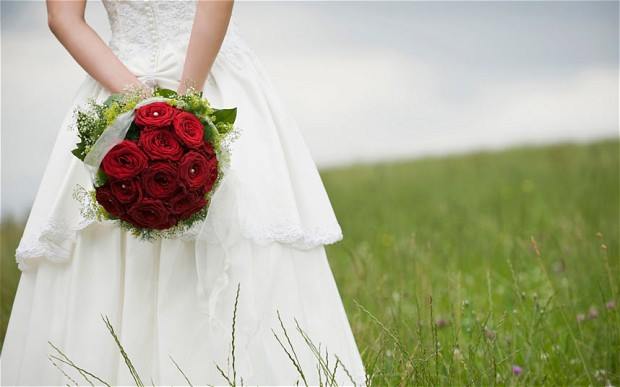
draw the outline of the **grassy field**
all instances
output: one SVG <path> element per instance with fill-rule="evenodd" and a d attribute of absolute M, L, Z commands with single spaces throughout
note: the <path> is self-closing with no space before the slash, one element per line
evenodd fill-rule
<path fill-rule="evenodd" d="M 619 142 L 607 141 L 589 145 L 568 145 L 514 150 L 323 171 L 323 177 L 345 235 L 344 241 L 328 248 L 331 263 L 370 377 L 374 385 L 585 385 L 620 385 L 620 365 Z M 21 232 L 21 225 L 6 222 L 2 227 L 2 333 L 5 328 L 17 278 L 12 254 Z"/>

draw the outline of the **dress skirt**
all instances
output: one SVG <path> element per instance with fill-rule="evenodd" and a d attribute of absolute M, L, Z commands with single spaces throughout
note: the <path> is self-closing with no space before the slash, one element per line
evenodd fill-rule
<path fill-rule="evenodd" d="M 165 385 L 186 385 L 187 381 L 172 362 L 171 356 L 194 385 L 227 385 L 215 365 L 232 375 L 232 322 L 238 284 L 239 294 L 235 325 L 235 350 L 237 383 L 253 385 L 288 385 L 303 384 L 300 374 L 274 336 L 274 332 L 287 343 L 278 316 L 278 311 L 308 383 L 319 385 L 320 362 L 296 326 L 302 330 L 333 367 L 338 358 L 359 386 L 364 382 L 364 372 L 352 333 L 322 246 L 303 251 L 276 242 L 263 246 L 248 242 L 235 246 L 227 285 L 220 295 L 214 311 L 204 295 L 192 260 L 197 241 L 163 240 L 154 243 L 141 241 L 114 225 L 94 224 L 80 231 L 69 262 L 42 262 L 35 270 L 25 271 L 21 276 L 2 355 L 2 385 L 63 385 L 72 382 L 47 360 L 50 354 L 57 354 L 48 342 L 52 343 L 77 365 L 91 372 L 112 385 L 131 385 L 135 382 L 102 318 L 107 316 L 140 377 L 146 384 Z M 342 365 L 336 369 L 338 385 L 353 384 Z M 81 385 L 88 383 L 71 367 L 63 367 L 66 373 Z"/>

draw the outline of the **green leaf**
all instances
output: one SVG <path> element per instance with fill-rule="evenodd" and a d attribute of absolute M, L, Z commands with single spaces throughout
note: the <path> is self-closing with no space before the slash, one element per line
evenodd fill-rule
<path fill-rule="evenodd" d="M 79 148 L 78 148 L 71 150 L 71 153 L 79 159 L 83 161 L 85 157 L 84 153 L 83 155 L 83 150 Z"/>
<path fill-rule="evenodd" d="M 178 96 L 177 95 L 176 91 L 170 89 L 162 88 L 156 88 L 153 94 L 156 96 L 160 96 L 166 98 L 175 98 Z"/>
<path fill-rule="evenodd" d="M 101 168 L 99 169 L 98 169 L 95 180 L 95 186 L 98 187 L 103 186 L 108 180 L 108 178 Z"/>
<path fill-rule="evenodd" d="M 215 119 L 215 121 L 220 122 L 224 122 L 232 124 L 235 122 L 237 113 L 237 108 L 233 108 L 229 109 L 219 109 L 215 110 L 213 115 Z"/>
<path fill-rule="evenodd" d="M 205 141 L 212 142 L 216 139 L 219 134 L 219 133 L 216 127 L 211 123 L 207 121 L 207 122 L 204 126 L 204 136 L 203 136 Z"/>
<path fill-rule="evenodd" d="M 133 140 L 137 140 L 139 137 L 139 133 L 140 133 L 139 129 L 135 123 L 133 122 L 132 122 L 130 127 L 127 132 L 126 137 L 128 139 Z"/>

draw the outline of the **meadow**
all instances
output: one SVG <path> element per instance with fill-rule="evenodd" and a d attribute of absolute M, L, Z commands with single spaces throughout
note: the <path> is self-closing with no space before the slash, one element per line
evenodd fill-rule
<path fill-rule="evenodd" d="M 368 381 L 377 386 L 443 385 L 620 385 L 620 281 L 619 226 L 620 176 L 619 141 L 611 140 L 584 145 L 567 144 L 543 147 L 523 147 L 502 151 L 349 167 L 322 171 L 322 176 L 345 235 L 344 241 L 328 247 L 328 254 L 368 375 Z M 1 298 L 0 330 L 3 338 L 18 277 L 13 255 L 24 224 L 6 220 L 2 225 Z"/>

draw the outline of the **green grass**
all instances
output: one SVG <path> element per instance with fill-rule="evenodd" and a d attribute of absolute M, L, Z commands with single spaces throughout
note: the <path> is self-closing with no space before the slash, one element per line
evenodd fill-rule
<path fill-rule="evenodd" d="M 330 261 L 362 355 L 373 385 L 511 385 L 515 384 L 584 385 L 620 384 L 620 326 L 619 181 L 620 167 L 618 141 L 606 141 L 588 145 L 566 145 L 532 148 L 328 170 L 322 175 L 345 236 L 344 242 L 328 247 Z M 2 225 L 2 307 L 0 321 L 4 333 L 17 278 L 12 255 L 22 228 L 11 221 Z M 523 368 L 520 375 L 513 374 L 513 365 Z"/>
<path fill-rule="evenodd" d="M 539 148 L 529 148 L 373 166 L 360 166 L 325 172 L 323 178 L 344 232 L 345 240 L 327 251 L 367 369 L 377 385 L 522 384 L 547 384 L 560 385 L 620 383 L 619 248 L 619 144 L 615 140 L 588 145 L 567 145 Z M 577 323 L 576 316 L 594 306 L 599 316 Z M 519 377 L 512 374 L 512 365 L 523 367 Z M 617 308 L 607 310 L 606 303 L 615 299 Z M 385 328 L 374 322 L 369 313 L 381 321 Z M 540 255 L 536 254 L 531 237 L 537 243 Z M 356 301 L 370 313 L 357 306 Z"/>
<path fill-rule="evenodd" d="M 7 219 L 0 223 L 0 251 L 1 255 L 0 266 L 0 344 L 3 343 L 6 329 L 8 322 L 19 279 L 19 271 L 15 259 L 15 252 L 23 231 L 24 224 L 11 219 Z"/>

